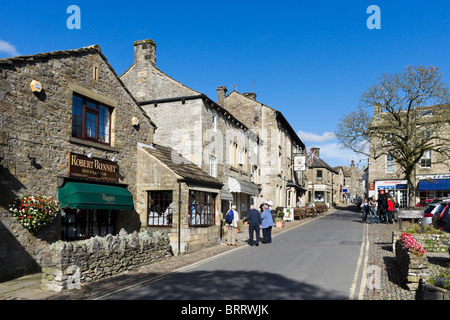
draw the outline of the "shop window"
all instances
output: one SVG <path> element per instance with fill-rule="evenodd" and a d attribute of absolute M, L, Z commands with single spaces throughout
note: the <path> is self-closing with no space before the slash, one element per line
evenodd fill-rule
<path fill-rule="evenodd" d="M 73 94 L 72 113 L 72 136 L 74 137 L 110 145 L 111 127 L 111 108 L 79 95 Z"/>
<path fill-rule="evenodd" d="M 197 227 L 204 226 L 210 226 L 215 225 L 215 200 L 216 194 L 207 192 L 198 191 L 190 190 L 189 195 L 189 226 L 193 226 Z"/>
<path fill-rule="evenodd" d="M 87 239 L 96 236 L 105 236 L 109 234 L 115 235 L 115 214 L 113 210 L 87 209 L 62 209 L 61 214 L 62 219 L 61 230 L 61 239 L 68 241 Z"/>
<path fill-rule="evenodd" d="M 148 226 L 152 226 L 157 227 L 157 226 L 164 227 L 172 227 L 173 211 L 173 191 L 148 191 Z"/>

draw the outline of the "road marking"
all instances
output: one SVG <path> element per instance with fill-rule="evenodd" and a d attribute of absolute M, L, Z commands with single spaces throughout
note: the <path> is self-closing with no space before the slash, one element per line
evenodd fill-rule
<path fill-rule="evenodd" d="M 368 232 L 368 228 L 366 228 L 366 248 L 364 261 L 364 265 L 363 270 L 361 283 L 359 297 L 358 295 L 358 300 L 363 300 L 363 295 L 365 291 L 367 278 L 367 265 L 369 257 L 369 251 L 370 241 Z"/>
<path fill-rule="evenodd" d="M 366 255 L 366 258 L 364 259 L 364 263 L 361 287 L 363 286 L 363 281 L 365 286 L 365 270 L 364 272 L 367 262 L 367 258 L 368 244 L 367 237 L 368 225 L 364 223 L 363 236 L 363 241 L 361 246 L 360 253 L 358 258 L 356 271 L 351 285 L 349 299 L 352 300 L 354 299 L 355 292 L 358 278 L 361 271 L 362 262 L 365 255 Z M 360 288 L 360 293 L 358 297 L 358 298 L 361 297 L 361 292 L 364 289 Z"/>

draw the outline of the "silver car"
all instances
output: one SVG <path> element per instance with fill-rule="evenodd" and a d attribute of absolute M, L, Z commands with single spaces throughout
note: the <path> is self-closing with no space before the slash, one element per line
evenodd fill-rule
<path fill-rule="evenodd" d="M 434 215 L 439 208 L 440 207 L 440 203 L 438 202 L 433 202 L 435 203 L 430 203 L 424 210 L 424 216 L 421 222 L 422 227 L 432 224 L 432 219 Z"/>

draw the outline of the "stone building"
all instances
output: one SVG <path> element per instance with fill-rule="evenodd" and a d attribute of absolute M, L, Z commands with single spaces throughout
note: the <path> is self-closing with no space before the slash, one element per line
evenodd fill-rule
<path fill-rule="evenodd" d="M 409 203 L 408 194 L 408 185 L 402 168 L 393 156 L 387 154 L 383 154 L 377 158 L 373 157 L 369 157 L 368 186 L 369 197 L 373 195 L 378 198 L 381 193 L 392 193 L 398 203 L 401 207 L 414 206 L 421 200 L 439 198 L 450 198 L 450 160 L 441 154 L 432 150 L 426 150 L 416 167 L 412 178 L 415 191 L 415 203 Z M 424 107 L 416 108 L 420 115 L 418 118 L 417 131 L 410 134 L 416 134 L 421 130 L 427 130 L 426 134 L 433 134 L 442 140 L 450 138 L 450 122 L 447 120 L 433 121 L 434 113 L 433 109 L 441 107 L 439 106 L 428 106 Z M 387 114 L 379 107 L 375 107 L 372 120 L 374 124 L 380 123 Z M 380 146 L 387 141 L 380 141 Z M 372 144 L 376 145 L 372 140 Z"/>
<path fill-rule="evenodd" d="M 334 167 L 335 171 L 342 170 L 343 175 L 341 192 L 339 196 L 340 201 L 350 201 L 358 197 L 364 198 L 367 194 L 365 183 L 366 183 L 367 179 L 364 180 L 363 178 L 366 168 L 359 170 L 359 166 L 355 165 L 354 160 L 352 160 L 350 166 L 351 167 L 344 166 Z"/>
<path fill-rule="evenodd" d="M 136 194 L 137 140 L 152 144 L 155 125 L 130 94 L 97 46 L 92 46 L 79 49 L 0 59 L 0 164 L 1 255 L 2 260 L 0 274 L 8 276 L 27 271 L 27 264 L 34 259 L 37 243 L 35 238 L 51 242 L 58 240 L 75 240 L 97 235 L 115 234 L 121 229 L 132 232 L 141 228 L 140 214 L 133 208 Z M 19 236 L 21 232 L 8 212 L 8 205 L 16 196 L 35 193 L 58 198 L 63 209 L 56 222 L 35 237 L 25 231 Z M 133 116 L 140 122 L 138 127 L 132 125 Z M 37 82 L 39 86 L 40 92 L 35 90 Z M 2 263 L 7 256 L 9 263 Z M 34 270 L 39 265 L 33 262 Z"/>
<path fill-rule="evenodd" d="M 170 149 L 153 143 L 156 126 L 117 75 L 97 45 L 84 48 L 0 59 L 0 278 L 9 278 L 39 270 L 46 257 L 41 254 L 50 244 L 59 241 L 82 240 L 97 236 L 116 235 L 122 230 L 129 233 L 138 232 L 151 226 L 168 233 L 174 252 L 187 252 L 216 243 L 220 236 L 220 217 L 215 217 L 219 212 L 221 182 L 199 170 Z M 20 225 L 9 211 L 9 203 L 16 198 L 27 194 L 51 196 L 59 201 L 61 213 L 51 224 L 34 234 Z M 171 164 L 171 160 L 183 163 L 183 170 Z M 175 155 L 170 159 L 162 159 L 160 153 Z"/>
<path fill-rule="evenodd" d="M 306 187 L 304 177 L 306 171 L 294 171 L 294 157 L 298 155 L 305 155 L 305 146 L 285 118 L 282 113 L 257 101 L 255 93 L 239 93 L 235 90 L 226 96 L 226 88 L 222 86 L 218 88 L 219 95 L 218 100 L 218 105 L 224 105 L 225 109 L 234 114 L 248 127 L 256 133 L 261 141 L 258 155 L 259 159 L 260 180 L 262 188 L 261 195 L 261 201 L 272 200 L 274 209 L 277 207 L 295 207 L 298 198 L 305 195 Z"/>
<path fill-rule="evenodd" d="M 138 100 L 141 106 L 157 125 L 158 129 L 155 134 L 155 143 L 170 147 L 210 175 L 223 183 L 223 187 L 220 193 L 220 205 L 222 213 L 226 212 L 232 203 L 236 204 L 241 217 L 245 216 L 251 204 L 256 203 L 259 196 L 258 163 L 257 155 L 259 139 L 247 126 L 231 113 L 205 95 L 188 87 L 168 76 L 156 67 L 156 45 L 151 39 L 134 42 L 134 64 L 120 76 L 122 80 Z"/>
<path fill-rule="evenodd" d="M 307 181 L 308 189 L 306 199 L 306 203 L 326 203 L 331 206 L 334 200 L 333 198 L 335 194 L 334 185 L 335 187 L 334 180 L 337 179 L 338 171 L 331 167 L 324 161 L 320 157 L 320 148 L 311 148 L 311 154 L 307 172 Z"/>
<path fill-rule="evenodd" d="M 333 169 L 338 173 L 334 176 L 333 181 L 333 203 L 338 204 L 342 204 L 346 203 L 346 199 L 347 193 L 345 189 L 345 195 L 344 192 L 345 180 L 343 167 L 341 166 L 333 167 Z"/>

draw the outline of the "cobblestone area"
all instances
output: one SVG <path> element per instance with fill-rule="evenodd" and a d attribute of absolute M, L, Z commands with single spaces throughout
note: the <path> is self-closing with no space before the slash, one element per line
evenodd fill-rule
<path fill-rule="evenodd" d="M 372 300 L 415 300 L 415 291 L 409 291 L 405 283 L 402 283 L 395 255 L 392 249 L 392 232 L 399 230 L 398 224 L 374 223 L 369 226 L 370 250 L 370 257 L 367 265 L 375 265 L 379 267 L 381 272 L 381 288 L 377 290 L 368 290 L 365 299 Z M 441 254 L 427 254 L 430 265 L 431 275 L 437 274 L 450 266 L 449 257 L 449 253 Z M 411 224 L 407 222 L 403 222 L 401 227 L 406 228 Z"/>

